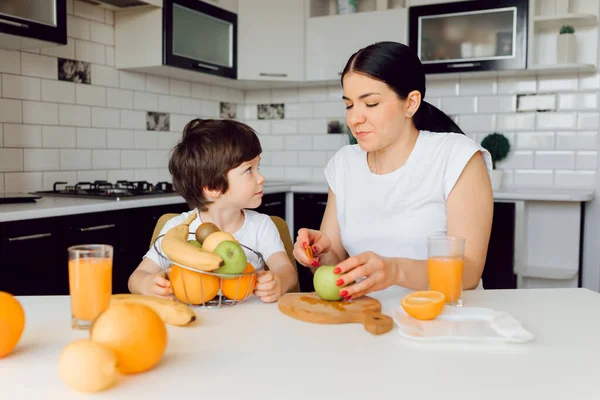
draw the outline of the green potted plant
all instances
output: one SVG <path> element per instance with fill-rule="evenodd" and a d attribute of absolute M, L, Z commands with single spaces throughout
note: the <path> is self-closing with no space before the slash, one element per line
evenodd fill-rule
<path fill-rule="evenodd" d="M 490 153 L 492 160 L 492 164 L 493 168 L 491 180 L 493 190 L 496 191 L 501 187 L 504 171 L 496 169 L 496 166 L 498 162 L 506 158 L 510 150 L 510 144 L 508 140 L 504 135 L 495 132 L 488 135 L 482 140 L 481 145 L 484 148 Z"/>
<path fill-rule="evenodd" d="M 556 50 L 557 54 L 557 63 L 562 64 L 572 64 L 576 62 L 576 42 L 575 31 L 573 26 L 567 25 L 563 25 L 560 30 L 557 39 L 557 46 Z"/>

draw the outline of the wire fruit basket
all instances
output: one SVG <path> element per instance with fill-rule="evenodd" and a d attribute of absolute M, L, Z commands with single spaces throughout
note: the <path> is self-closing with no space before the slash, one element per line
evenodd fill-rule
<path fill-rule="evenodd" d="M 256 281 L 256 273 L 269 269 L 261 253 L 242 244 L 237 243 L 243 248 L 255 254 L 260 262 L 256 267 L 248 262 L 244 272 L 237 274 L 225 274 L 198 270 L 175 262 L 169 259 L 157 243 L 160 238 L 164 237 L 164 233 L 156 238 L 153 245 L 159 256 L 168 262 L 161 264 L 165 278 L 171 282 L 171 286 L 176 301 L 192 306 L 204 308 L 217 308 L 233 306 L 244 301 L 252 294 Z"/>

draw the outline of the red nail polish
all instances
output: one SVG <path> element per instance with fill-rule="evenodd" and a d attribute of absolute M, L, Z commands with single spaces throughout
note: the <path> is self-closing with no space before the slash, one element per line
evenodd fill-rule
<path fill-rule="evenodd" d="M 342 286 L 344 283 L 343 279 L 339 279 L 336 281 L 336 285 L 338 286 Z"/>
<path fill-rule="evenodd" d="M 319 266 L 319 262 L 315 260 L 316 261 L 313 261 L 311 265 L 315 267 L 318 267 Z"/>
<path fill-rule="evenodd" d="M 341 271 L 342 270 L 338 267 L 336 267 L 333 272 L 335 274 L 339 274 Z"/>
<path fill-rule="evenodd" d="M 340 292 L 340 296 L 344 297 L 344 298 L 348 296 L 348 292 L 345 290 L 343 290 Z"/>
<path fill-rule="evenodd" d="M 313 248 L 314 252 L 318 252 L 319 251 L 317 247 L 313 246 Z"/>
<path fill-rule="evenodd" d="M 305 250 L 307 246 L 307 242 L 303 242 L 302 245 L 302 246 Z"/>
<path fill-rule="evenodd" d="M 348 297 L 344 297 L 344 300 L 348 301 L 351 300 L 352 296 L 346 296 Z"/>

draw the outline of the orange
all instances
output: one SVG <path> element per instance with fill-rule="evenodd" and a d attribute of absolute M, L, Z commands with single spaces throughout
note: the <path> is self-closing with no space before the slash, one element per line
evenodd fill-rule
<path fill-rule="evenodd" d="M 11 294 L 0 291 L 0 358 L 1 358 L 9 354 L 15 347 L 18 343 L 22 335 L 25 324 L 25 316 L 23 308 L 17 299 Z"/>
<path fill-rule="evenodd" d="M 223 295 L 229 299 L 234 300 L 243 300 L 251 295 L 254 289 L 256 281 L 256 275 L 252 275 L 244 276 L 227 279 L 223 279 L 222 290 Z M 244 273 L 254 271 L 253 265 L 248 262 L 243 272 Z M 235 294 L 237 289 L 237 295 Z"/>
<path fill-rule="evenodd" d="M 155 311 L 145 305 L 134 303 L 113 304 L 95 320 L 91 328 L 91 339 L 105 346 L 114 352 L 117 358 L 117 366 L 120 372 L 125 374 L 138 373 L 151 369 L 161 360 L 167 345 L 167 331 L 164 323 Z"/>
<path fill-rule="evenodd" d="M 404 310 L 411 316 L 420 320 L 431 320 L 437 317 L 441 312 L 443 310 L 445 297 L 443 293 L 435 291 L 417 291 L 407 295 L 401 300 L 401 304 Z"/>
<path fill-rule="evenodd" d="M 173 264 L 169 279 L 170 279 L 173 292 L 176 298 L 182 302 L 197 305 L 201 305 L 213 299 L 218 294 L 220 287 L 220 278 L 218 277 L 191 271 Z"/>

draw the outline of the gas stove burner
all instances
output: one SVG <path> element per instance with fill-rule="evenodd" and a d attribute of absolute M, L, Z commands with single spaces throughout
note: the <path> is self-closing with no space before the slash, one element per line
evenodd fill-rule
<path fill-rule="evenodd" d="M 155 185 L 144 180 L 136 181 L 118 180 L 115 184 L 104 180 L 95 180 L 94 182 L 82 181 L 70 186 L 67 182 L 54 182 L 52 191 L 39 191 L 33 193 L 51 196 L 57 196 L 87 198 L 102 198 L 119 200 L 161 195 L 171 195 L 175 194 L 171 183 L 163 181 L 159 182 Z"/>

